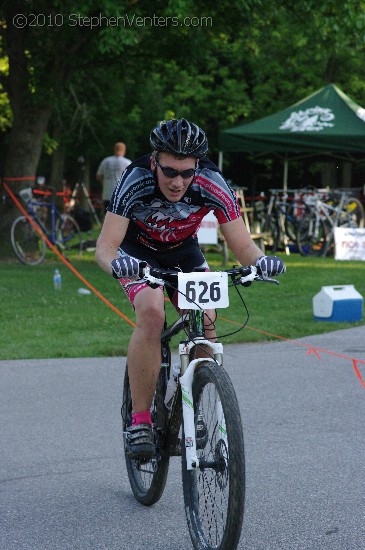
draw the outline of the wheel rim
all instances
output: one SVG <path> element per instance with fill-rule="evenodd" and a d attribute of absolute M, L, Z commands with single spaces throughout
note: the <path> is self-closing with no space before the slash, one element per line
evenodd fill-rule
<path fill-rule="evenodd" d="M 193 490 L 199 518 L 196 525 L 202 533 L 205 540 L 213 547 L 220 544 L 224 535 L 228 516 L 230 484 L 229 459 L 229 447 L 227 439 L 222 436 L 222 431 L 225 432 L 225 421 L 223 411 L 221 411 L 222 416 L 218 419 L 217 410 L 217 403 L 219 399 L 217 388 L 212 384 L 208 383 L 203 388 L 199 397 L 198 406 L 199 411 L 206 420 L 207 440 L 204 448 L 196 450 L 200 463 L 210 465 L 191 472 Z"/>
<path fill-rule="evenodd" d="M 36 265 L 43 260 L 45 253 L 45 245 L 41 237 L 31 225 L 26 218 L 19 218 L 14 224 L 12 228 L 11 235 L 13 248 L 16 254 L 21 261 L 29 265 Z"/>

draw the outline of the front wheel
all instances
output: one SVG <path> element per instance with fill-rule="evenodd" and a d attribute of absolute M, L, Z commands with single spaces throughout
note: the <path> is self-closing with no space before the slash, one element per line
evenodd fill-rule
<path fill-rule="evenodd" d="M 11 244 L 16 255 L 21 262 L 27 265 L 36 265 L 42 262 L 46 253 L 46 245 L 40 234 L 35 229 L 25 216 L 21 216 L 14 220 L 11 229 Z"/>
<path fill-rule="evenodd" d="M 195 549 L 233 550 L 237 548 L 241 532 L 244 509 L 245 485 L 245 467 L 243 434 L 239 407 L 233 386 L 225 370 L 212 361 L 208 361 L 201 364 L 194 375 L 193 386 L 194 415 L 199 468 L 188 471 L 184 445 L 183 447 L 182 476 L 185 508 L 191 539 Z M 182 442 L 185 437 L 184 432 Z"/>
<path fill-rule="evenodd" d="M 161 369 L 151 410 L 151 414 L 156 445 L 156 456 L 149 460 L 139 460 L 131 459 L 125 451 L 125 459 L 128 476 L 132 491 L 137 501 L 146 506 L 149 506 L 157 502 L 161 498 L 166 483 L 169 465 L 169 456 L 163 447 L 163 443 L 166 439 L 167 417 L 167 411 L 164 405 L 164 389 L 165 385 L 164 380 L 164 369 Z M 131 425 L 132 404 L 127 365 L 124 380 L 122 413 L 123 421 L 123 431 L 125 432 L 127 426 Z"/>

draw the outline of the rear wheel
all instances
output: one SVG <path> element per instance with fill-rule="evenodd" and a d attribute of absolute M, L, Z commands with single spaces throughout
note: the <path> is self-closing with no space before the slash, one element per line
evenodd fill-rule
<path fill-rule="evenodd" d="M 302 218 L 299 225 L 297 235 L 297 243 L 299 251 L 303 256 L 311 255 L 314 256 L 320 256 L 325 255 L 327 241 L 330 236 L 322 219 L 318 216 L 316 212 L 312 211 Z"/>
<path fill-rule="evenodd" d="M 346 215 L 340 216 L 339 222 L 339 226 L 363 228 L 364 226 L 364 209 L 362 203 L 358 199 L 354 197 L 350 197 L 345 203 L 343 209 Z"/>
<path fill-rule="evenodd" d="M 295 244 L 297 237 L 297 232 L 299 224 L 302 218 L 306 215 L 308 215 L 309 209 L 302 201 L 296 201 L 289 205 L 286 212 L 284 226 L 285 224 L 285 233 L 290 240 Z"/>
<path fill-rule="evenodd" d="M 11 244 L 16 255 L 21 262 L 27 265 L 36 265 L 42 262 L 46 253 L 46 245 L 40 234 L 35 229 L 25 216 L 21 216 L 14 220 L 11 229 Z"/>
<path fill-rule="evenodd" d="M 61 252 L 67 251 L 74 250 L 80 254 L 82 253 L 82 236 L 77 223 L 72 216 L 63 213 L 56 223 L 56 244 Z"/>
<path fill-rule="evenodd" d="M 227 373 L 214 362 L 208 361 L 201 364 L 194 375 L 193 390 L 195 424 L 199 469 L 187 470 L 185 447 L 183 447 L 182 473 L 185 508 L 191 539 L 195 549 L 233 550 L 237 548 L 241 532 L 244 509 L 245 483 L 245 466 L 243 437 L 240 413 L 235 392 Z M 185 441 L 185 433 L 181 441 Z"/>
<path fill-rule="evenodd" d="M 137 460 L 129 458 L 125 451 L 125 458 L 128 475 L 132 491 L 137 501 L 144 505 L 149 506 L 157 502 L 161 497 L 165 487 L 169 465 L 169 457 L 167 453 L 163 448 L 163 443 L 166 437 L 167 411 L 164 405 L 164 378 L 165 374 L 163 369 L 161 369 L 151 410 L 156 446 L 156 456 L 149 460 Z M 127 366 L 124 380 L 122 413 L 123 421 L 123 431 L 125 432 L 127 426 L 131 425 L 132 403 Z"/>
<path fill-rule="evenodd" d="M 271 214 L 269 221 L 269 231 L 271 234 L 271 239 L 272 243 L 271 248 L 271 254 L 275 254 L 279 247 L 281 243 L 280 242 L 281 233 L 280 228 L 280 224 L 279 213 L 280 212 L 276 211 Z"/>

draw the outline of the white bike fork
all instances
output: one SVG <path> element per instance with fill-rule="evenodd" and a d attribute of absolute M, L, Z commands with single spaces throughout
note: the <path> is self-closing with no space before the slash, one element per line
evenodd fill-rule
<path fill-rule="evenodd" d="M 199 459 L 196 450 L 195 425 L 194 420 L 194 406 L 192 389 L 192 385 L 195 369 L 200 363 L 207 361 L 207 358 L 199 358 L 191 361 L 188 365 L 184 373 L 179 380 L 181 386 L 183 411 L 184 431 L 185 438 L 182 442 L 186 450 L 187 469 L 192 470 L 199 467 Z M 221 343 L 213 343 L 207 340 L 203 339 L 198 343 L 210 347 L 213 357 L 223 357 L 223 347 Z M 217 416 L 219 423 L 219 428 L 224 439 L 226 438 L 226 432 L 222 407 L 220 401 L 217 404 Z M 184 355 L 189 357 L 189 352 L 196 344 L 196 342 L 188 342 L 179 345 L 179 350 L 180 356 Z"/>

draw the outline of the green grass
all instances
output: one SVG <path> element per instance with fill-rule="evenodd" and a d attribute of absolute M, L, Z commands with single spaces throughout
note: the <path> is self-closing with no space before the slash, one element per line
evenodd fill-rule
<path fill-rule="evenodd" d="M 1 328 L 0 339 L 0 359 L 19 359 L 65 357 L 92 357 L 125 355 L 133 328 L 127 323 L 94 294 L 83 296 L 78 294 L 78 289 L 86 285 L 60 261 L 49 254 L 43 264 L 33 267 L 24 266 L 16 261 L 1 261 L 0 266 Z M 280 286 L 269 284 L 257 283 L 243 290 L 245 301 L 250 312 L 249 327 L 223 340 L 223 343 L 266 341 L 270 337 L 253 329 L 292 339 L 358 325 L 365 323 L 342 323 L 318 322 L 313 320 L 312 297 L 325 285 L 353 284 L 361 295 L 365 297 L 365 262 L 337 262 L 330 258 L 302 258 L 296 254 L 285 258 L 288 268 L 287 273 L 280 277 Z M 108 300 L 134 322 L 134 313 L 117 282 L 100 270 L 91 253 L 85 253 L 81 259 L 73 261 L 74 267 Z M 241 303 L 232 288 L 229 309 L 219 311 L 219 316 L 237 323 L 245 322 L 246 315 Z M 53 287 L 53 272 L 56 267 L 62 271 L 63 289 L 56 292 Z M 236 330 L 237 326 L 218 319 L 218 331 L 220 335 Z M 220 258 L 213 254 L 208 254 L 212 269 L 221 269 Z M 171 321 L 176 313 L 168 303 L 168 317 Z"/>

